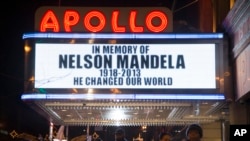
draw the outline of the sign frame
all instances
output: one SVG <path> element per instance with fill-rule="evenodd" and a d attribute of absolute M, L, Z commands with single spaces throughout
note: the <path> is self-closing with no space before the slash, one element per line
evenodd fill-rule
<path fill-rule="evenodd" d="M 34 64 L 35 66 L 34 58 L 35 49 L 34 47 L 35 43 L 68 43 L 72 42 L 77 43 L 88 43 L 94 39 L 94 43 L 108 43 L 112 41 L 116 40 L 117 43 L 139 43 L 148 44 L 146 43 L 155 44 L 165 43 L 172 44 L 188 44 L 211 43 L 215 44 L 216 48 L 215 52 L 216 68 L 216 89 L 121 89 L 116 93 L 125 94 L 186 94 L 215 94 L 224 93 L 224 84 L 222 80 L 224 79 L 224 69 L 223 58 L 224 60 L 223 51 L 223 36 L 214 37 L 210 35 L 204 38 L 201 36 L 205 34 L 157 34 L 157 36 L 153 34 L 130 34 L 132 33 L 124 34 L 117 34 L 117 36 L 113 34 L 96 34 L 94 35 L 81 33 L 77 34 L 72 34 L 58 33 L 52 34 L 54 35 L 59 35 L 56 37 L 46 33 L 42 34 L 39 33 L 32 37 L 30 36 L 26 36 L 27 43 L 32 49 L 30 53 L 26 57 L 28 64 L 26 64 L 25 76 L 27 81 L 34 77 Z M 86 94 L 90 93 L 88 89 L 78 89 L 74 88 L 70 89 L 58 89 L 34 88 L 34 79 L 27 84 L 26 83 L 25 93 L 39 93 L 62 94 L 68 94 L 72 93 L 81 94 Z M 93 89 L 92 92 L 96 94 L 112 94 L 116 88 L 112 89 Z M 103 38 L 101 37 L 93 38 L 98 35 L 110 35 Z M 85 35 L 87 36 L 77 36 L 75 35 Z M 68 37 L 67 35 L 73 35 Z M 211 34 L 214 35 L 219 35 L 217 34 Z M 127 39 L 124 35 L 126 35 Z M 135 36 L 138 35 L 138 37 Z"/>

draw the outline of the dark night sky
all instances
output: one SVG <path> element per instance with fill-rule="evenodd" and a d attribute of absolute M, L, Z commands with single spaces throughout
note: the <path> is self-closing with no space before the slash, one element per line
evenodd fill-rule
<path fill-rule="evenodd" d="M 44 134 L 48 132 L 48 121 L 37 113 L 23 102 L 20 99 L 20 97 L 23 92 L 23 86 L 24 78 L 23 80 L 24 68 L 24 52 L 23 48 L 24 42 L 22 39 L 22 34 L 28 32 L 33 32 L 34 22 L 34 14 L 36 9 L 40 6 L 59 6 L 59 0 L 17 0 L 13 1 L 9 0 L 1 4 L 1 18 L 0 22 L 1 36 L 0 38 L 1 42 L 0 49 L 1 47 L 0 56 L 0 82 L 1 86 L 0 97 L 0 130 L 5 130 L 9 132 L 15 129 L 18 133 L 23 132 L 31 133 L 35 135 L 39 133 Z M 154 6 L 163 6 L 167 5 L 171 10 L 172 0 L 125 0 L 121 1 L 117 0 L 100 0 L 99 2 L 95 2 L 98 0 L 61 0 L 60 5 L 63 6 L 65 5 L 70 6 L 120 6 L 124 5 L 129 6 Z M 177 3 L 176 7 L 181 7 L 180 0 Z M 176 14 L 176 17 L 180 16 L 182 14 Z M 143 5 L 139 1 L 143 1 Z M 3 136 L 0 132 L 0 137 Z M 181 12 L 185 14 L 185 11 Z M 180 17 L 186 17 L 185 15 Z"/>
<path fill-rule="evenodd" d="M 0 97 L 0 130 L 5 130 L 9 132 L 15 130 L 19 133 L 25 132 L 34 134 L 48 132 L 47 126 L 48 124 L 45 118 L 40 116 L 29 107 L 25 103 L 20 100 L 20 97 L 23 92 L 23 87 L 24 81 L 23 77 L 24 71 L 24 54 L 23 47 L 24 43 L 22 39 L 22 34 L 26 32 L 31 32 L 33 29 L 34 12 L 39 3 L 35 3 L 35 0 L 26 0 L 22 1 L 7 1 L 4 6 L 2 3 L 1 12 L 1 18 L 0 22 L 1 32 L 1 39 L 0 64 L 0 82 L 1 86 Z M 4 136 L 3 134 L 0 134 L 0 138 Z"/>

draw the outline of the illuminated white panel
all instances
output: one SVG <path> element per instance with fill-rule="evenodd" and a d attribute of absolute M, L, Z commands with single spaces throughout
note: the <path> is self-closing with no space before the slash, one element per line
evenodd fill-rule
<path fill-rule="evenodd" d="M 52 44 L 42 43 L 35 46 L 35 88 L 108 88 L 149 89 L 216 89 L 215 44 Z"/>

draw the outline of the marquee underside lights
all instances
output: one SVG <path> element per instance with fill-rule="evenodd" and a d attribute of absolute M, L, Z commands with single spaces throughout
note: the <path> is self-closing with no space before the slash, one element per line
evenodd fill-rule
<path fill-rule="evenodd" d="M 225 103 L 223 99 L 195 99 L 192 96 L 192 100 L 188 99 L 144 99 L 146 98 L 138 99 L 128 99 L 128 97 L 125 99 L 119 99 L 111 98 L 110 95 L 104 94 L 101 95 L 107 99 L 102 98 L 93 100 L 87 99 L 82 99 L 79 97 L 75 97 L 75 93 L 70 99 L 64 99 L 65 97 L 61 95 L 56 94 L 54 98 L 47 98 L 47 99 L 22 97 L 22 100 L 27 101 L 34 100 L 41 109 L 47 109 L 48 114 L 52 115 L 54 123 L 57 124 L 70 125 L 90 125 L 97 126 L 95 125 L 104 126 L 133 126 L 142 125 L 146 126 L 175 125 L 185 125 L 190 124 L 197 121 L 202 124 L 214 122 L 221 118 L 221 114 L 220 109 L 224 107 L 226 103 Z M 201 114 L 197 115 L 193 115 L 193 112 L 198 108 L 199 108 Z M 203 106 L 202 108 L 197 107 L 194 110 L 194 106 L 198 104 Z M 182 95 L 183 98 L 191 96 L 191 95 Z M 212 96 L 222 96 L 222 94 L 215 94 Z M 204 96 L 205 98 L 209 95 L 204 95 L 200 94 L 199 96 Z M 45 94 L 49 97 L 50 94 Z M 82 96 L 85 94 L 79 94 Z M 174 94 L 170 95 L 174 97 Z M 153 95 L 150 97 L 154 97 Z M 79 114 L 84 113 L 86 114 Z"/>
<path fill-rule="evenodd" d="M 164 7 L 134 7 L 130 8 L 120 7 L 121 8 L 113 7 L 94 7 L 96 8 L 84 7 L 41 7 L 36 11 L 35 29 L 36 31 L 45 32 L 94 32 L 92 33 L 101 32 L 108 32 L 119 33 L 130 32 L 134 33 L 151 32 L 172 32 L 172 14 L 170 10 Z"/>

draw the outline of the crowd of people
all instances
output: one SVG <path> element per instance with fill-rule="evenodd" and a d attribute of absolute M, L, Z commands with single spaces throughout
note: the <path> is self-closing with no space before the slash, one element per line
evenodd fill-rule
<path fill-rule="evenodd" d="M 188 126 L 185 131 L 185 136 L 182 138 L 178 138 L 174 136 L 174 135 L 169 132 L 161 132 L 158 137 L 157 141 L 201 141 L 201 140 L 203 136 L 203 131 L 201 127 L 197 124 L 192 124 Z M 128 139 L 126 137 L 125 130 L 122 128 L 118 128 L 115 130 L 114 139 L 116 141 L 128 141 Z M 38 141 L 49 141 L 48 136 L 47 134 L 46 138 L 42 138 L 41 134 L 40 136 L 39 134 Z M 92 141 L 104 141 L 99 137 L 95 138 L 92 138 Z"/>
<path fill-rule="evenodd" d="M 186 130 L 185 135 L 184 137 L 175 139 L 175 137 L 170 133 L 166 132 L 160 133 L 159 137 L 159 141 L 201 141 L 201 140 L 203 136 L 203 131 L 201 127 L 197 124 L 192 124 L 188 126 Z"/>
<path fill-rule="evenodd" d="M 201 140 L 203 136 L 203 131 L 201 127 L 197 124 L 192 124 L 188 126 L 185 133 L 185 137 L 176 139 L 175 138 L 171 133 L 166 132 L 160 133 L 159 137 L 159 141 L 201 141 Z"/>
<path fill-rule="evenodd" d="M 192 124 L 187 127 L 185 137 L 178 140 L 175 139 L 175 141 L 201 141 L 201 140 L 203 136 L 203 131 L 201 127 L 197 124 Z M 115 133 L 115 141 L 128 141 L 125 136 L 125 132 L 122 128 L 118 128 Z M 158 141 L 172 141 L 174 140 L 174 136 L 170 133 L 166 132 L 163 132 L 159 134 Z"/>

